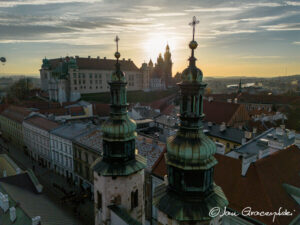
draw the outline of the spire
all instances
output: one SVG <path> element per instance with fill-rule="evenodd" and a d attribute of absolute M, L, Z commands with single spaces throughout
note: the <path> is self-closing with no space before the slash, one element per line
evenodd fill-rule
<path fill-rule="evenodd" d="M 111 77 L 111 82 L 107 83 L 110 85 L 111 102 L 110 118 L 104 122 L 102 126 L 103 136 L 103 160 L 98 163 L 94 166 L 94 170 L 103 176 L 126 176 L 136 172 L 144 168 L 145 165 L 140 158 L 136 158 L 135 151 L 136 125 L 134 121 L 129 118 L 127 111 L 128 106 L 127 101 L 127 93 L 126 89 L 127 83 L 125 78 L 125 74 L 121 71 L 119 60 L 120 56 L 118 43 L 120 39 L 117 35 L 115 39 L 116 45 L 116 49 L 115 56 L 117 60 L 116 63 L 116 68 Z"/>
<path fill-rule="evenodd" d="M 167 142 L 167 152 L 165 156 L 168 174 L 168 184 L 163 184 L 155 190 L 154 205 L 165 215 L 178 223 L 195 223 L 210 220 L 209 213 L 210 209 L 217 206 L 221 209 L 228 204 L 228 202 L 221 188 L 215 185 L 213 177 L 214 167 L 218 161 L 213 157 L 216 152 L 216 146 L 214 142 L 203 133 L 203 96 L 206 84 L 202 82 L 202 71 L 195 66 L 194 50 L 198 47 L 195 38 L 195 25 L 199 23 L 194 16 L 192 23 L 189 24 L 193 26 L 193 38 L 189 45 L 192 50 L 189 67 L 182 72 L 182 82 L 178 83 L 180 90 L 180 125 L 176 134 L 170 137 Z M 164 220 L 158 218 L 159 223 Z M 174 206 L 171 210 L 170 205 Z"/>
<path fill-rule="evenodd" d="M 189 58 L 190 64 L 190 66 L 195 66 L 196 57 L 195 59 L 194 55 L 194 51 L 197 47 L 198 45 L 196 41 L 195 40 L 195 28 L 198 23 L 199 25 L 199 19 L 198 21 L 194 15 L 192 22 L 188 24 L 193 27 L 193 38 L 189 45 L 190 49 L 192 50 L 191 53 L 191 57 Z"/>
<path fill-rule="evenodd" d="M 191 25 L 193 28 L 193 36 L 192 40 L 189 44 L 189 46 L 191 50 L 191 55 L 189 58 L 189 64 L 188 68 L 185 69 L 182 74 L 182 80 L 183 82 L 187 81 L 191 82 L 192 81 L 202 82 L 202 79 L 203 75 L 201 70 L 196 67 L 196 59 L 194 56 L 194 52 L 198 45 L 196 41 L 195 40 L 195 26 L 199 23 L 199 19 L 198 21 L 194 15 L 192 22 L 188 24 Z"/>
<path fill-rule="evenodd" d="M 242 91 L 242 87 L 241 78 L 239 84 L 238 89 L 238 93 L 241 93 Z"/>
<path fill-rule="evenodd" d="M 167 43 L 166 47 L 166 51 L 169 52 L 170 49 L 168 43 Z"/>

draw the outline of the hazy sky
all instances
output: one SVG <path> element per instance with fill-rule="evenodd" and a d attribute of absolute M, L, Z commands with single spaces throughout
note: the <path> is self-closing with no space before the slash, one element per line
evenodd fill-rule
<path fill-rule="evenodd" d="M 117 33 L 121 39 L 120 44 L 121 58 L 131 58 L 139 68 L 141 63 L 150 59 L 156 61 L 159 52 L 163 52 L 168 41 L 170 46 L 174 63 L 173 72 L 181 71 L 186 67 L 189 54 L 188 43 L 191 39 L 192 29 L 188 24 L 194 15 L 201 21 L 196 30 L 196 39 L 199 45 L 196 52 L 197 64 L 203 71 L 205 76 L 246 75 L 271 76 L 290 74 L 300 74 L 300 0 L 274 0 L 264 1 L 234 0 L 230 1 L 222 0 L 122 0 L 0 0 L 0 56 L 7 57 L 7 62 L 4 66 L 0 66 L 0 74 L 38 74 L 41 63 L 43 57 L 51 58 L 69 55 L 90 56 L 94 57 L 98 56 L 112 58 L 115 50 L 114 38 Z"/>

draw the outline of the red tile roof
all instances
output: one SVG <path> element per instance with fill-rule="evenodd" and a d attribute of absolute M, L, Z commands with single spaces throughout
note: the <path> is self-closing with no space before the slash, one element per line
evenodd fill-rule
<path fill-rule="evenodd" d="M 35 126 L 44 130 L 49 131 L 53 129 L 58 127 L 59 125 L 59 124 L 55 122 L 50 120 L 37 115 L 35 115 L 25 120 L 25 122 Z"/>
<path fill-rule="evenodd" d="M 213 122 L 219 124 L 223 122 L 225 122 L 227 124 L 233 117 L 236 112 L 239 109 L 240 105 L 240 104 L 229 103 L 225 102 L 213 101 L 204 100 L 203 103 L 203 110 L 205 115 L 204 120 L 206 121 Z"/>
<path fill-rule="evenodd" d="M 6 117 L 19 123 L 22 123 L 25 118 L 26 117 L 32 112 L 29 109 L 22 107 L 11 105 L 10 104 L 1 114 L 1 115 Z"/>
<path fill-rule="evenodd" d="M 78 106 L 74 107 L 70 107 L 69 110 L 70 114 L 73 116 L 78 116 L 83 115 L 85 114 L 84 109 L 82 106 Z"/>
<path fill-rule="evenodd" d="M 289 224 L 292 220 L 294 218 L 300 214 L 300 207 L 297 203 L 286 191 L 282 185 L 287 184 L 300 188 L 300 181 L 299 177 L 300 167 L 300 149 L 294 145 L 284 150 L 279 151 L 265 158 L 259 160 L 251 164 L 245 177 L 241 176 L 241 169 L 242 167 L 241 160 L 218 154 L 214 155 L 219 162 L 215 168 L 214 179 L 217 185 L 221 186 L 229 202 L 229 207 L 240 212 L 246 207 L 251 207 L 253 211 L 278 212 L 279 208 L 281 207 L 293 213 L 293 216 L 277 216 L 274 223 L 272 223 L 272 217 L 264 217 L 254 216 L 252 217 L 266 224 L 271 224 L 284 225 Z M 163 179 L 164 176 L 167 172 L 163 153 L 154 165 L 152 169 L 153 174 Z"/>
<path fill-rule="evenodd" d="M 93 106 L 93 114 L 96 115 L 100 116 L 101 117 L 106 117 L 110 115 L 110 105 L 108 104 L 98 103 L 94 103 Z"/>
<path fill-rule="evenodd" d="M 77 65 L 79 69 L 94 70 L 114 70 L 115 68 L 116 60 L 112 59 L 108 59 L 86 58 L 79 57 L 77 58 L 76 59 Z M 137 66 L 135 65 L 133 61 L 125 60 L 120 60 L 121 69 L 124 71 L 137 71 L 139 70 Z M 52 67 L 52 68 L 56 68 L 58 65 L 62 60 L 61 58 L 56 58 L 58 59 L 50 59 L 49 61 Z"/>
<path fill-rule="evenodd" d="M 149 106 L 153 109 L 158 109 L 162 112 L 169 106 L 172 101 L 176 96 L 176 94 L 175 94 L 168 96 L 164 98 L 157 100 L 149 104 L 141 104 L 144 105 L 151 105 Z"/>
<path fill-rule="evenodd" d="M 70 115 L 69 114 L 69 109 L 67 108 L 50 108 L 48 109 L 43 109 L 39 110 L 39 113 L 46 115 L 52 114 L 56 116 Z"/>

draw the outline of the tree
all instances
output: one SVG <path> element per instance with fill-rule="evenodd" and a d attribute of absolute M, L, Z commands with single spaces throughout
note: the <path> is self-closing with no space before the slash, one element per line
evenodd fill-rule
<path fill-rule="evenodd" d="M 8 95 L 13 98 L 18 98 L 20 100 L 26 99 L 28 97 L 30 90 L 31 88 L 32 90 L 32 83 L 30 79 L 28 78 L 23 78 L 19 80 L 12 85 L 9 90 Z"/>

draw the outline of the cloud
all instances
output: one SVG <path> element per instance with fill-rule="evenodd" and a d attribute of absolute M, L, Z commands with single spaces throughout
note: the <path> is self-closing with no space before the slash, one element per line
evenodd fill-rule
<path fill-rule="evenodd" d="M 282 58 L 282 56 L 276 56 L 278 55 L 272 56 L 268 56 L 254 55 L 249 55 L 245 56 L 242 56 L 238 58 L 247 59 L 275 59 Z"/>
<path fill-rule="evenodd" d="M 23 0 L 15 1 L 5 0 L 3 1 L 4 0 L 0 1 L 0 8 L 6 8 L 18 6 L 27 5 L 41 5 L 54 4 L 58 4 L 75 3 L 88 3 L 101 2 L 101 0 Z"/>
<path fill-rule="evenodd" d="M 185 13 L 176 12 L 172 13 L 155 13 L 147 14 L 147 16 L 154 17 L 165 17 L 180 16 L 184 16 L 188 14 Z"/>
<path fill-rule="evenodd" d="M 300 6 L 300 2 L 288 1 L 286 3 L 287 5 L 296 6 Z"/>
<path fill-rule="evenodd" d="M 238 11 L 242 9 L 238 7 L 221 7 L 219 8 L 196 8 L 184 10 L 184 11 L 189 12 L 225 12 Z"/>
<path fill-rule="evenodd" d="M 289 23 L 287 24 L 282 24 L 270 25 L 261 26 L 259 27 L 263 28 L 268 31 L 300 31 L 300 23 Z"/>

